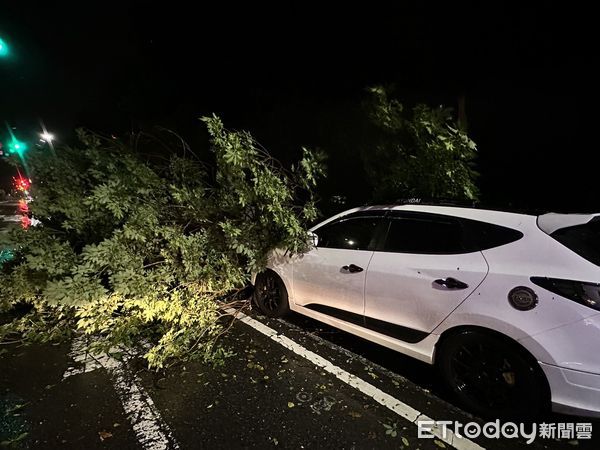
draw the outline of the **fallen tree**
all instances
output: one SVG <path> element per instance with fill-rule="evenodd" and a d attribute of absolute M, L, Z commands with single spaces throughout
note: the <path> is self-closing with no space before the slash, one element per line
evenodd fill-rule
<path fill-rule="evenodd" d="M 7 243 L 14 251 L 14 259 L 1 267 L 0 309 L 6 311 L 24 303 L 33 307 L 27 314 L 2 327 L 0 338 L 34 340 L 59 339 L 76 329 L 95 336 L 96 350 L 105 350 L 119 344 L 131 345 L 146 340 L 153 345 L 146 355 L 149 365 L 158 368 L 173 360 L 195 357 L 215 360 L 222 350 L 214 343 L 223 329 L 219 318 L 224 314 L 220 300 L 247 285 L 251 271 L 259 271 L 265 266 L 267 253 L 278 246 L 292 252 L 302 252 L 308 246 L 304 224 L 317 216 L 313 195 L 317 180 L 323 173 L 322 157 L 304 148 L 300 162 L 288 171 L 267 154 L 248 132 L 227 131 L 218 117 L 202 118 L 209 131 L 216 165 L 212 172 L 189 152 L 184 155 L 173 154 L 166 164 L 151 163 L 129 145 L 80 130 L 81 147 L 57 149 L 56 156 L 38 149 L 27 158 L 34 177 L 32 214 L 42 222 L 41 226 L 10 232 Z"/>

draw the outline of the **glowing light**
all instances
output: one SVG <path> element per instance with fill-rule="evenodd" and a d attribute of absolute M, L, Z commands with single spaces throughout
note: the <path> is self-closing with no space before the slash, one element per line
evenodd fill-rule
<path fill-rule="evenodd" d="M 24 176 L 20 176 L 17 178 L 13 177 L 13 183 L 15 187 L 18 191 L 27 192 L 29 189 L 31 185 L 31 180 L 23 177 Z"/>
<path fill-rule="evenodd" d="M 0 39 L 0 57 L 5 57 L 9 55 L 9 48 L 6 42 L 1 38 Z"/>
<path fill-rule="evenodd" d="M 53 141 L 55 140 L 55 136 L 47 130 L 45 125 L 44 123 L 40 118 L 40 123 L 42 132 L 40 133 L 40 137 L 41 137 L 40 141 L 47 143 L 48 146 L 54 156 L 56 156 L 55 150 L 54 148 Z"/>
<path fill-rule="evenodd" d="M 20 199 L 22 200 L 19 200 L 18 208 L 20 212 L 25 213 L 29 212 L 29 208 L 26 200 L 24 199 Z"/>
<path fill-rule="evenodd" d="M 22 228 L 27 229 L 28 229 L 31 224 L 31 220 L 27 215 L 23 215 L 21 219 L 21 224 Z"/>
<path fill-rule="evenodd" d="M 11 141 L 7 144 L 8 149 L 8 153 L 16 153 L 22 156 L 23 154 L 27 149 L 27 145 L 24 143 L 13 137 Z"/>
<path fill-rule="evenodd" d="M 41 132 L 40 136 L 43 141 L 50 143 L 54 140 L 54 135 L 46 131 L 42 133 Z"/>

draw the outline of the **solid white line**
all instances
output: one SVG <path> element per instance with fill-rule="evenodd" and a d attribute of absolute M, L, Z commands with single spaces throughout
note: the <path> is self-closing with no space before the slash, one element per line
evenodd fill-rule
<path fill-rule="evenodd" d="M 340 380 L 356 389 L 410 422 L 415 423 L 419 420 L 434 420 L 407 404 L 386 393 L 369 383 L 337 366 L 320 356 L 264 324 L 232 308 L 227 308 L 226 312 L 235 316 L 242 322 L 250 326 L 296 354 L 308 360 L 317 366 L 330 373 Z M 485 450 L 485 448 L 465 437 L 455 439 L 454 435 L 448 429 L 446 437 L 442 436 L 441 429 L 435 428 L 431 431 L 437 438 L 459 450 Z"/>
<path fill-rule="evenodd" d="M 75 364 L 68 366 L 63 375 L 63 380 L 71 376 L 92 371 L 102 367 L 102 364 L 96 359 L 87 353 L 85 339 L 81 336 L 77 336 L 72 342 L 69 357 Z"/>
<path fill-rule="evenodd" d="M 102 355 L 95 357 L 87 353 L 84 338 L 80 336 L 73 340 L 70 356 L 78 364 L 67 368 L 63 376 L 63 380 L 71 376 L 92 371 L 99 368 L 104 368 L 111 373 L 115 388 L 127 417 L 131 424 L 138 441 L 143 448 L 149 450 L 157 450 L 180 449 L 171 431 L 162 418 L 152 399 L 142 386 L 139 378 L 128 371 L 123 363 L 108 355 Z M 129 355 L 124 355 L 126 360 Z"/>

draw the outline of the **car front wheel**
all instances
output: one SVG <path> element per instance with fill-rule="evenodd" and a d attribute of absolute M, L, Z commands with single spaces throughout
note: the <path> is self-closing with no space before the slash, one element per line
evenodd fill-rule
<path fill-rule="evenodd" d="M 476 331 L 466 330 L 442 340 L 439 350 L 437 362 L 446 386 L 462 405 L 472 412 L 486 418 L 530 417 L 539 413 L 545 408 L 548 397 L 546 381 L 534 358 L 515 344 L 509 342 L 500 336 Z"/>
<path fill-rule="evenodd" d="M 279 276 L 269 270 L 257 275 L 254 293 L 254 300 L 260 311 L 265 315 L 269 317 L 281 317 L 289 312 L 288 294 L 285 285 Z"/>

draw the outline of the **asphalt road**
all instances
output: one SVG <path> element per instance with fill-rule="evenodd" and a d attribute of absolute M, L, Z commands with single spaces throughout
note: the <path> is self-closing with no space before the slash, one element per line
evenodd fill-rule
<path fill-rule="evenodd" d="M 15 217 L 19 216 L 18 207 L 18 203 L 14 202 L 0 202 L 0 233 L 5 232 L 16 226 L 19 226 L 20 220 L 15 222 Z"/>
<path fill-rule="evenodd" d="M 402 415 L 411 409 L 436 420 L 484 423 L 455 406 L 440 387 L 436 374 L 429 366 L 298 315 L 282 320 L 269 319 L 251 314 L 255 321 L 247 323 L 237 322 L 222 342 L 232 353 L 218 368 L 197 361 L 173 368 L 163 373 L 148 372 L 139 358 L 133 356 L 93 359 L 77 350 L 77 343 L 23 347 L 4 345 L 0 347 L 0 438 L 6 448 L 150 448 L 342 448 L 346 449 L 379 448 L 429 449 L 452 448 L 448 440 L 419 438 L 416 423 Z M 456 444 L 458 448 L 519 449 L 600 448 L 600 423 L 593 422 L 592 440 L 537 438 L 530 446 L 522 439 L 473 438 Z M 540 419 L 550 423 L 591 421 L 571 417 L 551 415 Z"/>

